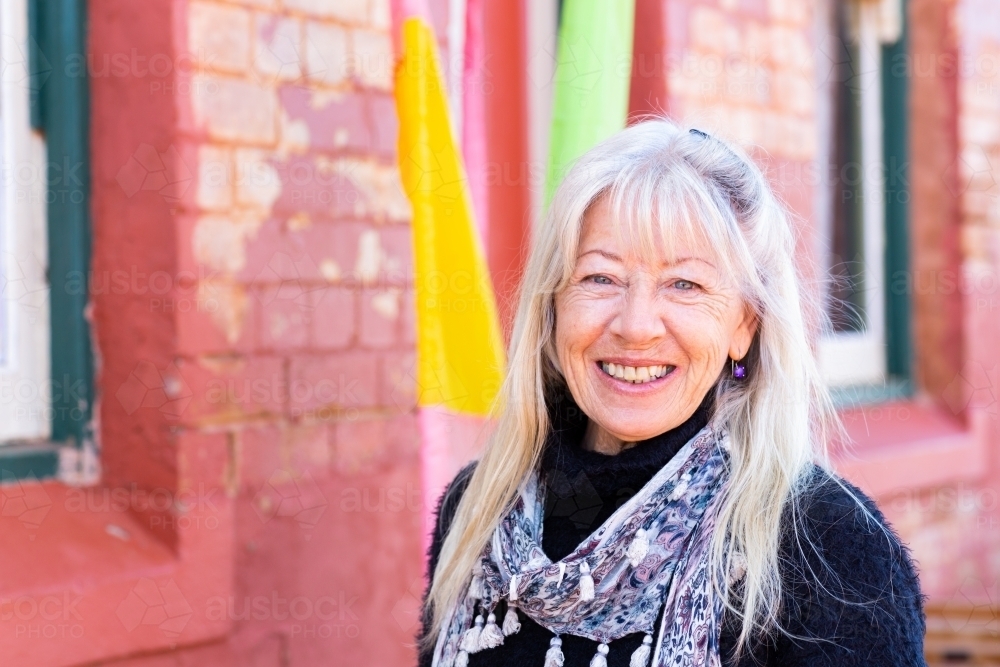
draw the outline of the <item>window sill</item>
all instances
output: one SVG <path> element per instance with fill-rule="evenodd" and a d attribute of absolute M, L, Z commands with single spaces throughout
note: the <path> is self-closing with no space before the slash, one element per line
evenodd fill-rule
<path fill-rule="evenodd" d="M 50 442 L 10 442 L 0 444 L 0 478 L 5 484 L 15 480 L 28 479 L 39 480 L 52 478 L 57 476 L 60 468 L 60 446 Z"/>
<path fill-rule="evenodd" d="M 99 487 L 73 488 L 54 481 L 41 483 L 24 481 L 0 487 L 3 510 L 0 514 L 0 546 L 4 575 L 0 580 L 0 653 L 8 664 L 27 666 L 81 664 L 219 638 L 229 631 L 228 621 L 205 618 L 209 599 L 218 595 L 227 600 L 231 593 L 233 553 L 231 508 L 223 493 L 214 502 L 214 511 L 194 510 L 185 515 L 187 527 L 178 527 L 180 550 L 177 554 L 155 539 L 137 515 L 105 506 L 109 491 Z"/>
<path fill-rule="evenodd" d="M 987 449 L 981 415 L 970 414 L 971 429 L 940 407 L 915 400 L 897 400 L 840 410 L 840 414 L 853 445 L 833 456 L 834 468 L 844 477 L 874 497 L 927 488 L 978 478 L 986 468 Z"/>

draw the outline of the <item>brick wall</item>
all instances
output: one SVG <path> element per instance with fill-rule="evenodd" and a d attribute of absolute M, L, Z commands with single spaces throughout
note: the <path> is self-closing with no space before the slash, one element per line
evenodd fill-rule
<path fill-rule="evenodd" d="M 884 508 L 911 545 L 921 571 L 923 587 L 933 603 L 959 607 L 970 604 L 1000 605 L 1000 476 L 996 448 L 1000 438 L 997 401 L 1000 322 L 1000 238 L 997 234 L 1000 189 L 995 177 L 1000 151 L 1000 16 L 993 2 L 962 0 L 953 4 L 913 0 L 911 11 L 912 30 L 911 67 L 913 128 L 912 139 L 914 330 L 919 381 L 926 391 L 978 434 L 987 448 L 987 465 L 969 469 L 967 479 L 926 489 L 914 488 L 881 500 Z"/>
<path fill-rule="evenodd" d="M 232 595 L 196 605 L 193 613 L 231 624 L 228 636 L 209 645 L 116 662 L 123 665 L 235 665 L 406 664 L 412 661 L 417 604 L 422 591 L 420 540 L 421 503 L 418 440 L 413 413 L 414 336 L 409 205 L 400 188 L 395 155 L 396 129 L 388 0 L 248 0 L 241 2 L 163 0 L 157 23 L 134 17 L 153 42 L 153 52 L 133 26 L 129 42 L 148 58 L 158 50 L 176 65 L 166 81 L 97 82 L 95 113 L 109 136 L 94 136 L 101 155 L 112 153 L 95 198 L 95 267 L 115 271 L 130 263 L 146 274 L 158 269 L 172 279 L 169 294 L 97 295 L 95 325 L 105 364 L 100 375 L 103 457 L 108 484 L 174 485 L 187 471 L 205 466 L 177 442 L 200 440 L 221 462 L 212 478 L 234 502 Z M 124 30 L 130 22 L 130 6 L 108 0 L 94 15 L 97 34 Z M 129 174 L 144 168 L 124 203 L 114 164 Z M 117 107 L 123 97 L 104 94 L 106 85 L 126 88 L 141 101 Z M 191 537 L 168 529 L 161 536 L 183 553 Z M 114 113 L 125 111 L 123 139 L 112 139 Z M 157 392 L 163 399 L 146 399 L 137 386 Z"/>
<path fill-rule="evenodd" d="M 986 452 L 946 482 L 900 488 L 876 498 L 913 553 L 932 603 L 1000 603 L 1000 488 L 996 454 L 998 365 L 1000 244 L 996 234 L 1000 188 L 995 176 L 1000 157 L 1000 14 L 988 0 L 962 0 L 956 3 L 910 0 L 911 49 L 905 65 L 911 69 L 911 264 L 916 402 L 899 410 L 896 418 L 909 422 L 921 411 L 939 409 Z M 830 158 L 821 143 L 829 112 L 820 106 L 843 51 L 831 32 L 823 3 L 764 0 L 755 1 L 639 0 L 637 10 L 659 26 L 638 32 L 632 99 L 633 111 L 660 111 L 756 148 L 754 154 L 793 213 L 799 233 L 799 255 L 808 280 L 812 266 L 822 265 L 820 227 L 823 216 L 823 166 Z M 858 450 L 852 456 L 861 460 L 880 453 Z M 897 429 L 921 435 L 908 422 Z"/>
<path fill-rule="evenodd" d="M 661 73 L 665 80 L 666 111 L 680 121 L 715 132 L 751 149 L 761 166 L 767 170 L 773 186 L 789 206 L 797 223 L 815 219 L 817 188 L 810 180 L 812 163 L 819 156 L 819 130 L 816 101 L 823 83 L 818 78 L 817 54 L 822 58 L 814 35 L 815 7 L 812 3 L 777 0 L 702 2 L 698 0 L 669 0 L 663 3 L 664 52 L 639 56 L 639 69 Z M 798 224 L 799 244 L 804 258 L 814 255 L 814 227 L 809 224 Z M 810 263 L 802 262 L 802 268 L 809 276 Z"/>
<path fill-rule="evenodd" d="M 194 427 L 225 430 L 232 448 L 237 498 L 236 623 L 224 654 L 250 655 L 261 665 L 404 664 L 414 622 L 412 593 L 420 589 L 418 440 L 412 414 L 413 321 L 408 203 L 400 190 L 395 162 L 395 108 L 391 94 L 393 57 L 386 1 L 289 0 L 241 5 L 191 1 L 188 11 L 188 48 L 197 60 L 191 79 L 190 135 L 196 147 L 198 184 L 179 243 L 195 266 L 209 275 L 197 291 L 219 305 L 182 332 L 183 377 L 195 389 L 190 414 L 199 416 Z M 268 619 L 238 619 L 244 599 L 273 599 L 274 595 L 306 600 L 284 620 L 273 604 Z"/>
<path fill-rule="evenodd" d="M 408 209 L 395 168 L 388 0 L 158 0 L 138 6 L 133 0 L 91 0 L 91 40 L 98 55 L 139 54 L 148 70 L 94 76 L 94 277 L 94 326 L 100 361 L 100 429 L 105 485 L 178 490 L 202 482 L 226 495 L 223 522 L 210 529 L 176 507 L 142 520 L 173 552 L 232 584 L 229 594 L 205 600 L 177 579 L 195 617 L 173 651 L 149 652 L 136 640 L 135 657 L 108 664 L 138 667 L 225 665 L 410 664 L 421 580 L 419 445 L 412 411 L 413 313 Z M 817 94 L 824 62 L 811 4 L 789 0 L 639 0 L 658 4 L 663 52 L 645 69 L 660 78 L 661 111 L 763 149 L 757 154 L 796 215 L 803 258 L 815 252 L 817 193 L 808 169 L 821 155 Z M 980 276 L 997 275 L 996 187 L 989 174 L 1000 150 L 995 73 L 984 65 L 966 75 L 917 77 L 914 81 L 914 231 L 915 276 L 962 268 Z M 987 468 L 949 486 L 916 489 L 879 499 L 914 551 L 931 595 L 996 599 L 996 572 L 1000 568 L 993 445 Z M 979 295 L 933 292 L 914 306 L 918 373 L 932 397 L 963 419 L 986 414 L 984 437 L 996 443 L 997 323 L 989 282 Z M 987 64 L 997 51 L 1000 28 L 987 0 L 956 0 L 954 15 L 942 3 L 913 0 L 914 43 L 938 60 L 959 49 Z M 432 4 L 438 36 L 445 35 L 446 1 Z M 199 620 L 209 621 L 197 647 L 185 641 Z M 127 290 L 116 290 L 115 270 L 134 277 Z"/>

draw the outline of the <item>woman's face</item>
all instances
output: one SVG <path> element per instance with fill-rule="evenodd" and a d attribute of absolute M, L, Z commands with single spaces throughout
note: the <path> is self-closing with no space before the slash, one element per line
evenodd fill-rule
<path fill-rule="evenodd" d="M 606 201 L 602 198 L 592 206 L 585 217 L 576 263 L 569 285 L 556 296 L 556 348 L 559 362 L 572 396 L 586 415 L 608 435 L 626 443 L 649 439 L 681 424 L 694 412 L 731 357 L 740 359 L 748 349 L 757 325 L 733 281 L 723 274 L 711 250 L 698 243 L 675 242 L 677 262 L 670 265 L 664 258 L 648 263 L 625 247 L 614 231 L 615 222 Z"/>

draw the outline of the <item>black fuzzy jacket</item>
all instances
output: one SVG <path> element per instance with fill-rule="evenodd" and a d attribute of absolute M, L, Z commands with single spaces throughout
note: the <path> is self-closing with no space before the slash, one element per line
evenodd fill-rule
<path fill-rule="evenodd" d="M 736 661 L 732 660 L 739 624 L 728 611 L 724 616 L 720 642 L 725 667 L 773 666 L 778 667 L 883 667 L 924 666 L 923 648 L 924 618 L 918 581 L 906 547 L 901 544 L 873 503 L 859 490 L 848 485 L 883 526 L 873 525 L 846 491 L 828 473 L 816 467 L 800 509 L 797 531 L 788 530 L 782 544 L 782 573 L 785 593 L 780 619 L 787 633 L 755 638 L 751 651 Z M 543 527 L 543 549 L 554 562 L 566 556 L 654 475 L 707 421 L 711 410 L 710 395 L 685 424 L 613 456 L 583 450 L 580 445 L 587 420 L 568 398 L 553 411 L 553 430 L 541 460 L 548 490 Z M 470 655 L 469 667 L 542 667 L 552 633 L 520 613 L 522 628 L 499 647 Z M 475 464 L 471 464 L 458 474 L 439 502 L 437 527 L 430 550 L 430 572 L 434 571 L 442 543 Z M 597 648 L 596 641 L 564 634 L 565 667 L 587 667 Z M 609 643 L 608 667 L 625 667 L 644 636 L 637 632 Z M 419 667 L 431 667 L 430 651 L 420 652 Z M 506 602 L 501 601 L 496 617 L 502 620 Z M 815 547 L 800 539 L 806 535 Z"/>

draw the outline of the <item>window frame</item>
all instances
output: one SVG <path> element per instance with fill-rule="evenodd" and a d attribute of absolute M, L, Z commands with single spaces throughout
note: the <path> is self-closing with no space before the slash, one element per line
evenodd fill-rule
<path fill-rule="evenodd" d="M 859 59 L 860 95 L 863 241 L 863 274 L 862 281 L 866 326 L 863 331 L 828 333 L 822 336 L 817 347 L 821 371 L 833 389 L 835 400 L 843 406 L 903 398 L 912 396 L 909 291 L 895 289 L 900 276 L 906 277 L 909 265 L 908 232 L 909 205 L 908 132 L 908 68 L 895 72 L 892 65 L 907 54 L 906 0 L 882 0 L 876 3 L 851 1 L 850 8 Z M 902 174 L 902 183 L 888 182 L 886 174 Z M 829 241 L 831 229 L 828 225 L 822 237 Z M 825 124 L 824 132 L 833 127 L 832 123 Z M 837 2 L 832 11 L 840 10 Z"/>
<path fill-rule="evenodd" d="M 85 0 L 27 0 L 28 55 L 30 72 L 30 115 L 32 128 L 45 136 L 45 211 L 47 239 L 59 239 L 58 243 L 47 243 L 47 263 L 49 280 L 51 429 L 49 440 L 0 446 L 0 466 L 5 472 L 5 479 L 57 477 L 75 483 L 94 479 L 98 473 L 93 421 L 94 385 L 94 358 L 87 312 L 89 299 L 90 227 L 89 83 L 86 62 L 87 7 Z"/>
<path fill-rule="evenodd" d="M 0 444 L 48 440 L 51 433 L 50 413 L 51 375 L 48 349 L 50 332 L 47 269 L 47 241 L 44 198 L 45 150 L 41 136 L 30 127 L 30 67 L 27 4 L 25 0 L 9 0 L 0 7 L 0 45 L 6 65 L 0 85 L 0 147 L 4 168 L 0 203 L 3 219 L 0 223 L 0 272 L 4 277 L 3 298 L 0 302 L 0 383 Z"/>

